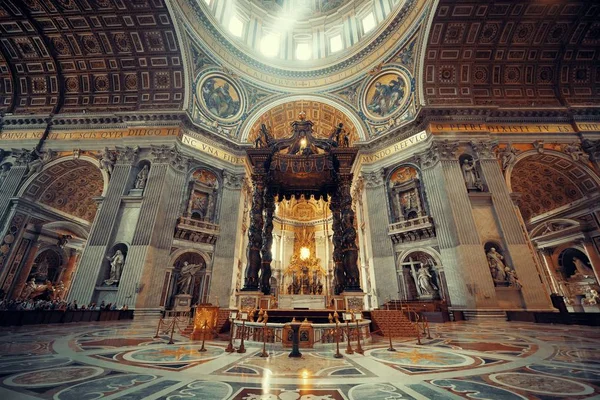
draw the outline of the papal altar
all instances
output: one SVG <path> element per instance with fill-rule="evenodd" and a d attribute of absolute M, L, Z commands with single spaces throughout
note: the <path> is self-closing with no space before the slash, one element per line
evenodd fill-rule
<path fill-rule="evenodd" d="M 302 309 L 319 310 L 327 308 L 326 299 L 326 295 L 279 295 L 278 305 L 280 309 Z"/>

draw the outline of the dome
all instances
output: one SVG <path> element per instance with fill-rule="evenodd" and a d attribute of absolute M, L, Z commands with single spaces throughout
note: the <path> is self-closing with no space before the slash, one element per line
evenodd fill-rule
<path fill-rule="evenodd" d="M 356 76 L 352 69 L 368 70 L 375 67 L 383 55 L 392 53 L 423 11 L 425 2 L 404 0 L 236 0 L 179 0 L 180 14 L 189 33 L 210 49 L 211 53 L 243 75 L 261 80 L 272 88 L 287 88 L 299 91 L 329 86 Z"/>

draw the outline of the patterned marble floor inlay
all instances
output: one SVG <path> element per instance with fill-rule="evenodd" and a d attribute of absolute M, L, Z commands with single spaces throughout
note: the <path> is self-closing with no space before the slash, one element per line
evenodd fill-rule
<path fill-rule="evenodd" d="M 600 330 L 588 327 L 499 322 L 470 322 L 431 324 L 431 339 L 422 339 L 422 346 L 414 340 L 394 341 L 395 352 L 389 352 L 387 340 L 377 337 L 363 345 L 366 354 L 346 355 L 342 346 L 343 358 L 335 358 L 332 345 L 302 350 L 302 358 L 288 358 L 289 350 L 270 344 L 267 349 L 270 357 L 260 358 L 260 347 L 246 342 L 247 353 L 225 353 L 226 341 L 208 341 L 204 352 L 200 352 L 201 344 L 175 333 L 173 346 L 166 343 L 168 338 L 153 338 L 156 324 L 145 321 L 90 323 L 5 328 L 0 333 L 0 399 L 90 400 L 103 398 L 133 400 L 231 399 L 248 400 L 332 400 L 482 399 L 585 399 L 600 398 Z"/>

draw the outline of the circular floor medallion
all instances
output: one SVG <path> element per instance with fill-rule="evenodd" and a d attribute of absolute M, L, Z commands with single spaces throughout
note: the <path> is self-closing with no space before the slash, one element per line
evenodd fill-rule
<path fill-rule="evenodd" d="M 129 361 L 148 363 L 158 363 L 162 364 L 171 363 L 178 363 L 205 360 L 215 358 L 224 353 L 224 349 L 218 347 L 206 346 L 207 351 L 202 353 L 198 351 L 201 347 L 200 345 L 165 345 L 157 348 L 138 350 L 125 354 L 124 358 Z"/>
<path fill-rule="evenodd" d="M 547 394 L 557 396 L 570 396 L 587 395 L 595 392 L 592 387 L 573 381 L 552 376 L 525 373 L 509 372 L 490 375 L 489 377 L 493 382 L 516 389 L 539 393 Z"/>
<path fill-rule="evenodd" d="M 102 368 L 87 366 L 82 367 L 78 366 L 76 367 L 69 367 L 55 368 L 22 373 L 10 377 L 4 381 L 4 384 L 17 387 L 32 388 L 52 386 L 56 386 L 88 379 L 98 376 L 104 372 Z"/>
<path fill-rule="evenodd" d="M 469 357 L 460 354 L 441 351 L 436 351 L 423 348 L 401 348 L 394 352 L 389 352 L 385 349 L 380 349 L 374 350 L 369 354 L 376 359 L 384 362 L 388 362 L 404 366 L 437 368 L 444 367 L 458 367 L 467 366 L 472 364 L 476 361 Z"/>

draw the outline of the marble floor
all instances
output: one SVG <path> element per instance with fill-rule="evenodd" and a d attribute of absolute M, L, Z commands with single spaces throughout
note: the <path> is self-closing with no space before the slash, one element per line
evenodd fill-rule
<path fill-rule="evenodd" d="M 367 399 L 372 400 L 417 399 L 577 399 L 600 398 L 600 328 L 517 323 L 449 323 L 432 326 L 431 337 L 418 346 L 413 340 L 393 342 L 397 352 L 387 352 L 387 341 L 376 341 L 365 346 L 365 355 L 356 354 L 336 359 L 330 349 L 304 350 L 302 359 L 288 359 L 288 352 L 269 347 L 270 358 L 259 358 L 260 346 L 248 345 L 246 354 L 225 353 L 226 342 L 207 342 L 207 352 L 199 353 L 200 344 L 177 335 L 175 344 L 167 346 L 168 337 L 153 339 L 155 324 L 131 322 L 34 326 L 0 329 L 0 399 L 129 399 L 215 399 L 274 400 Z"/>

